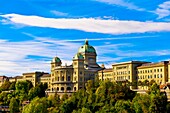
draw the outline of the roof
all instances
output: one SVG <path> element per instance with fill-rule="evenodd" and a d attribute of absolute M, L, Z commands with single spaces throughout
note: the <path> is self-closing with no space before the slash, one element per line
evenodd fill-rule
<path fill-rule="evenodd" d="M 161 61 L 163 62 L 152 63 L 148 63 L 142 64 L 142 65 L 137 68 L 139 68 L 152 67 L 162 66 L 169 63 L 169 61 Z"/>
<path fill-rule="evenodd" d="M 44 74 L 40 77 L 51 77 L 51 75 L 49 74 Z"/>
<path fill-rule="evenodd" d="M 84 59 L 83 55 L 79 53 L 78 53 L 72 58 L 75 59 Z"/>
<path fill-rule="evenodd" d="M 151 62 L 141 61 L 126 61 L 128 62 L 123 62 L 111 64 L 113 65 L 111 66 L 118 65 L 131 64 L 142 64 L 149 63 Z"/>
<path fill-rule="evenodd" d="M 52 62 L 62 63 L 61 62 L 60 58 L 56 56 L 56 58 L 55 56 L 52 60 Z"/>
<path fill-rule="evenodd" d="M 79 48 L 78 53 L 95 53 L 96 55 L 96 51 L 93 46 L 89 45 L 88 40 L 86 40 L 84 45 Z"/>
<path fill-rule="evenodd" d="M 22 76 L 17 76 L 14 78 L 18 79 L 22 79 L 24 77 Z"/>
<path fill-rule="evenodd" d="M 112 72 L 112 68 L 106 68 L 108 69 L 101 70 L 98 72 Z"/>

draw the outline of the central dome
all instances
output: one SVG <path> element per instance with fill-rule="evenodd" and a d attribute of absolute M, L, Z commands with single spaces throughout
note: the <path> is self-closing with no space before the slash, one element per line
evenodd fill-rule
<path fill-rule="evenodd" d="M 88 40 L 86 40 L 84 45 L 79 48 L 78 53 L 95 53 L 96 55 L 96 51 L 92 45 L 91 47 L 88 43 Z"/>

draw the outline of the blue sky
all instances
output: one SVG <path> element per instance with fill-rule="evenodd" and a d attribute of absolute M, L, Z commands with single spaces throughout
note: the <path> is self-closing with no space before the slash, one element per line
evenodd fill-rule
<path fill-rule="evenodd" d="M 14 76 L 18 75 L 22 75 L 22 73 L 27 72 L 41 71 L 50 72 L 50 63 L 52 59 L 56 55 L 61 58 L 63 65 L 72 63 L 72 59 L 78 50 L 79 47 L 84 44 L 84 40 L 88 39 L 90 44 L 96 48 L 98 61 L 99 64 L 104 63 L 107 68 L 116 62 L 121 62 L 133 60 L 137 60 L 155 62 L 166 60 L 170 60 L 170 17 L 170 1 L 154 0 L 101 0 L 14 0 L 2 0 L 0 3 L 0 75 Z"/>

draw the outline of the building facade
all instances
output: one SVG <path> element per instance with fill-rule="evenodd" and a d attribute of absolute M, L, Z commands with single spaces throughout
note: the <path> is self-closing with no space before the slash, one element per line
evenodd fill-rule
<path fill-rule="evenodd" d="M 162 84 L 166 84 L 167 81 L 168 83 L 168 65 L 169 61 L 161 61 L 163 62 L 153 63 L 147 63 L 142 65 L 138 67 L 137 66 L 138 74 L 138 82 L 140 83 L 146 81 L 151 82 L 149 81 L 154 80 L 157 84 L 161 85 Z M 147 87 L 138 87 L 141 89 L 147 89 Z"/>
<path fill-rule="evenodd" d="M 110 80 L 114 82 L 125 82 L 127 81 L 133 83 L 137 83 L 137 67 L 142 65 L 143 64 L 147 63 L 148 62 L 136 61 L 128 61 L 130 62 L 125 62 L 117 63 L 113 64 L 111 69 L 105 69 L 98 72 L 99 78 L 99 80 Z"/>
<path fill-rule="evenodd" d="M 39 72 L 31 72 L 29 73 L 23 73 L 22 76 L 10 77 L 8 77 L 8 80 L 11 82 L 23 81 L 28 80 L 32 82 L 33 86 L 35 86 L 40 83 L 47 83 L 48 85 L 48 91 L 50 88 L 50 83 L 51 77 L 49 73 Z"/>
<path fill-rule="evenodd" d="M 96 63 L 96 58 L 97 54 L 96 51 L 93 46 L 89 45 L 88 41 L 86 40 L 84 45 L 79 48 L 77 53 L 75 55 L 72 60 L 72 65 L 68 65 L 63 66 L 61 65 L 62 63 L 61 59 L 58 57 L 54 57 L 51 63 L 51 91 L 52 91 L 60 93 L 65 92 L 74 92 L 80 89 L 85 87 L 85 83 L 89 80 L 94 80 L 95 76 L 100 69 L 101 71 L 101 67 Z"/>
<path fill-rule="evenodd" d="M 86 40 L 84 46 L 83 44 L 80 48 L 79 46 L 78 52 L 75 55 L 72 60 L 72 64 L 70 65 L 64 65 L 63 67 L 61 59 L 58 57 L 54 57 L 51 62 L 51 74 L 42 72 L 37 72 L 23 73 L 23 75 L 21 76 L 12 77 L 8 77 L 10 82 L 15 82 L 19 81 L 28 80 L 32 82 L 33 86 L 36 86 L 36 84 L 41 83 L 47 83 L 48 85 L 48 90 L 49 92 L 60 93 L 66 93 L 64 92 L 70 93 L 74 92 L 85 87 L 85 83 L 89 80 L 94 80 L 96 75 L 98 74 L 98 71 L 102 69 L 97 63 L 96 60 L 97 54 L 95 49 L 93 46 L 89 45 L 88 41 Z"/>
<path fill-rule="evenodd" d="M 101 81 L 109 80 L 110 81 L 115 82 L 115 78 L 113 76 L 113 72 L 112 68 L 108 68 L 110 69 L 105 69 L 98 71 L 98 79 Z"/>
<path fill-rule="evenodd" d="M 84 44 L 80 47 L 75 55 L 72 60 L 72 64 L 70 65 L 64 65 L 63 67 L 61 59 L 57 56 L 52 59 L 51 64 L 51 74 L 42 72 L 23 73 L 23 75 L 22 76 L 10 77 L 6 77 L 6 79 L 3 75 L 1 78 L 0 85 L 4 83 L 4 81 L 8 79 L 10 82 L 14 82 L 18 81 L 27 80 L 31 81 L 34 86 L 39 83 L 47 83 L 48 85 L 48 91 L 51 92 L 49 91 L 56 93 L 71 93 L 76 91 L 85 87 L 85 83 L 89 80 L 94 80 L 97 75 L 100 81 L 108 80 L 114 82 L 122 82 L 127 81 L 133 84 L 139 85 L 137 84 L 140 82 L 149 81 L 153 80 L 158 84 L 164 84 L 168 82 L 170 82 L 170 65 L 169 61 L 165 61 L 156 63 L 145 62 L 141 61 L 133 61 L 116 63 L 112 64 L 112 68 L 105 69 L 104 65 L 100 66 L 98 65 L 96 60 L 97 54 L 95 49 L 93 46 L 89 45 L 88 41 L 86 40 Z M 137 85 L 136 87 L 133 88 L 137 88 Z"/>
<path fill-rule="evenodd" d="M 169 82 L 170 82 L 170 65 L 169 61 L 164 61 L 156 63 L 145 62 L 139 61 L 132 61 L 128 62 L 116 63 L 112 65 L 112 69 L 105 69 L 98 72 L 99 78 L 99 80 L 108 80 L 116 82 L 119 81 L 124 82 L 122 81 L 127 81 L 133 84 L 134 82 L 137 86 L 138 84 L 138 87 L 134 87 L 134 88 L 143 89 L 148 89 L 148 87 L 146 85 L 145 87 L 140 84 L 143 84 L 145 82 L 151 82 L 152 80 L 156 82 L 159 85 L 165 84 Z"/>

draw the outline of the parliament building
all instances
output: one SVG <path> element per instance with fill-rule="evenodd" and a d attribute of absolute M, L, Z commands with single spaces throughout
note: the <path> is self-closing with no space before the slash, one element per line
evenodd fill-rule
<path fill-rule="evenodd" d="M 34 86 L 39 83 L 46 83 L 48 84 L 48 88 L 47 92 L 50 93 L 56 93 L 60 94 L 76 92 L 76 91 L 85 87 L 85 83 L 89 80 L 94 80 L 96 76 L 97 76 L 99 80 L 103 81 L 108 80 L 113 82 L 122 81 L 120 82 L 126 81 L 137 84 L 141 82 L 154 80 L 157 84 L 161 85 L 166 84 L 170 82 L 170 62 L 168 61 L 164 61 L 156 63 L 147 62 L 141 61 L 132 61 L 116 63 L 112 64 L 112 68 L 104 68 L 104 65 L 100 66 L 98 65 L 96 60 L 97 54 L 95 48 L 89 44 L 88 40 L 86 40 L 84 44 L 80 47 L 75 55 L 72 60 L 72 64 L 63 66 L 62 64 L 62 60 L 57 56 L 52 59 L 51 64 L 51 73 L 37 72 L 23 73 L 23 75 L 21 76 L 12 77 L 0 76 L 0 85 L 2 85 L 7 79 L 11 82 L 15 82 L 24 80 L 28 80 L 32 82 Z M 140 88 L 138 89 L 144 88 L 139 86 L 137 87 L 133 87 L 136 88 Z"/>
<path fill-rule="evenodd" d="M 58 57 L 54 57 L 51 63 L 51 83 L 50 88 L 52 91 L 63 92 L 67 92 L 72 91 L 74 92 L 82 88 L 84 88 L 85 84 L 88 80 L 94 80 L 96 75 L 97 75 L 98 71 L 102 69 L 96 62 L 96 58 L 97 54 L 96 51 L 93 46 L 89 45 L 88 41 L 86 40 L 84 45 L 79 48 L 78 51 L 75 55 L 72 60 L 72 65 L 66 66 L 68 65 L 64 66 L 61 65 L 62 63 L 61 59 Z"/>
<path fill-rule="evenodd" d="M 89 44 L 88 40 L 86 40 L 84 44 L 80 47 L 79 47 L 78 51 L 75 55 L 72 60 L 72 64 L 63 66 L 62 64 L 62 60 L 57 56 L 52 59 L 51 64 L 51 74 L 42 72 L 37 72 L 23 73 L 23 75 L 22 76 L 10 77 L 5 77 L 7 78 L 8 78 L 10 82 L 22 81 L 23 80 L 28 80 L 32 82 L 34 86 L 39 83 L 47 83 L 48 85 L 48 92 L 55 93 L 55 92 L 60 93 L 71 93 L 76 91 L 80 89 L 85 87 L 85 83 L 89 80 L 94 80 L 96 75 L 98 74 L 98 71 L 102 69 L 97 63 L 96 60 L 97 54 L 95 48 Z M 0 80 L 1 85 L 4 81 L 5 80 Z M 4 77 L 0 77 L 3 78 L 5 78 Z"/>

